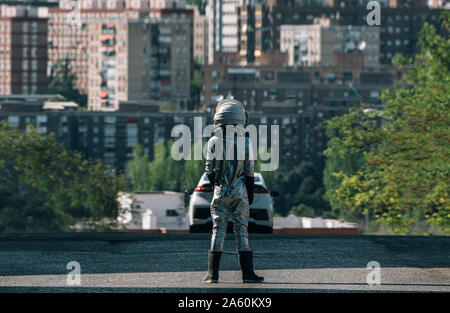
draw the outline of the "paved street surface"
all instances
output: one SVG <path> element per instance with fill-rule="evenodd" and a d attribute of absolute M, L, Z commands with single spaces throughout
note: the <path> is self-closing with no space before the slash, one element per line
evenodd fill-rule
<path fill-rule="evenodd" d="M 267 282 L 259 284 L 241 284 L 233 234 L 229 234 L 225 244 L 225 253 L 221 262 L 220 284 L 206 285 L 200 283 L 207 267 L 206 255 L 209 245 L 210 234 L 182 234 L 78 233 L 73 234 L 0 235 L 0 292 L 315 292 L 322 291 L 329 292 L 424 291 L 439 291 L 450 292 L 450 237 L 354 236 L 304 235 L 251 235 L 250 242 L 255 252 L 255 271 L 264 276 Z M 66 264 L 71 261 L 78 261 L 81 267 L 81 286 L 67 286 L 68 269 Z M 381 285 L 371 286 L 367 284 L 366 279 L 371 270 L 366 268 L 369 261 L 377 261 L 381 266 Z"/>

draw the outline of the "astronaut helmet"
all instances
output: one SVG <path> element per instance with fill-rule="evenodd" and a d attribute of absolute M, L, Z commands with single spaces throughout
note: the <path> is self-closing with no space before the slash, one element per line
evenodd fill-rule
<path fill-rule="evenodd" d="M 229 125 L 242 125 L 245 127 L 247 124 L 247 113 L 244 106 L 240 101 L 233 99 L 224 99 L 219 101 L 216 107 L 213 119 L 214 119 L 214 125 L 218 126 Z"/>

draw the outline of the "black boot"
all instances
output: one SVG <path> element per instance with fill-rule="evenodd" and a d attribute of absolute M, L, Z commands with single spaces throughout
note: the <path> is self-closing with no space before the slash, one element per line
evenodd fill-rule
<path fill-rule="evenodd" d="M 257 276 L 253 268 L 253 252 L 251 251 L 240 251 L 239 254 L 239 262 L 242 272 L 242 279 L 243 283 L 256 283 L 261 282 L 265 279 L 261 276 Z"/>
<path fill-rule="evenodd" d="M 219 275 L 219 271 L 220 261 L 222 253 L 221 251 L 208 251 L 208 272 L 207 276 L 203 279 L 203 283 L 218 283 Z"/>

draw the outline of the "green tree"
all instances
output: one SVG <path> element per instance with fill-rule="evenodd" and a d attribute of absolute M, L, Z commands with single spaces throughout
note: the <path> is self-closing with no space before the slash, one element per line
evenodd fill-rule
<path fill-rule="evenodd" d="M 275 200 L 274 206 L 276 211 L 282 215 L 286 215 L 295 207 L 302 204 L 311 208 L 314 210 L 316 216 L 320 216 L 328 214 L 329 209 L 329 205 L 324 199 L 324 189 L 322 184 L 321 169 L 314 166 L 312 163 L 304 161 L 296 167 L 285 173 L 278 171 L 278 173 L 269 174 L 263 173 L 264 177 L 270 177 L 268 187 L 279 192 L 281 194 Z"/>
<path fill-rule="evenodd" d="M 142 146 L 138 145 L 133 151 L 133 160 L 127 163 L 126 167 L 127 173 L 127 177 L 126 181 L 128 189 L 138 192 L 140 191 L 144 192 L 150 190 L 150 184 L 151 184 L 149 175 L 149 162 L 148 155 L 144 154 Z"/>
<path fill-rule="evenodd" d="M 182 175 L 184 168 L 184 161 L 177 161 L 173 159 L 171 153 L 171 148 L 174 140 L 168 140 L 165 145 L 166 152 L 165 167 L 166 167 L 165 174 L 165 180 L 164 189 L 171 191 L 182 191 L 182 186 L 183 184 L 182 179 L 183 175 Z"/>
<path fill-rule="evenodd" d="M 159 143 L 155 144 L 154 151 L 154 156 L 153 160 L 149 163 L 149 167 L 148 176 L 150 180 L 150 191 L 159 191 L 164 190 L 166 185 L 167 171 L 166 161 L 167 157 L 167 151 L 166 146 L 164 142 Z"/>
<path fill-rule="evenodd" d="M 183 161 L 182 187 L 182 191 L 193 188 L 196 186 L 200 178 L 205 172 L 205 159 L 199 160 L 194 160 L 194 150 L 196 148 L 201 149 L 203 144 L 202 142 L 198 142 L 194 144 L 194 148 L 191 151 L 191 160 L 187 160 Z"/>
<path fill-rule="evenodd" d="M 342 206 L 340 202 L 335 200 L 334 194 L 336 190 L 341 184 L 343 175 L 351 176 L 355 174 L 361 167 L 364 161 L 363 154 L 359 152 L 352 153 L 349 149 L 342 147 L 335 149 L 330 148 L 327 152 L 325 164 L 325 168 L 323 172 L 323 183 L 326 191 L 324 196 L 327 201 L 329 201 L 331 208 L 330 217 L 339 218 L 343 218 L 347 220 L 356 221 L 363 219 L 363 213 L 358 208 Z"/>
<path fill-rule="evenodd" d="M 185 171 L 189 169 L 188 164 L 184 161 L 175 161 L 171 156 L 171 148 L 173 141 L 155 143 L 153 160 L 149 161 L 148 156 L 143 153 L 142 147 L 138 145 L 133 151 L 133 159 L 127 163 L 126 179 L 128 190 L 137 192 L 160 191 L 166 190 L 173 191 L 182 191 L 184 184 L 184 177 L 186 177 Z M 201 176 L 197 176 L 197 181 Z M 194 173 L 189 174 L 193 175 Z"/>
<path fill-rule="evenodd" d="M 446 233 L 450 233 L 450 201 L 449 197 L 450 145 L 449 113 L 450 95 L 449 73 L 450 69 L 450 39 L 437 35 L 433 27 L 425 23 L 419 37 L 420 54 L 414 65 L 412 60 L 397 55 L 394 63 L 400 67 L 407 66 L 411 67 L 404 77 L 405 86 L 400 85 L 382 92 L 383 110 L 375 110 L 364 105 L 351 111 L 346 115 L 329 120 L 327 127 L 328 134 L 332 136 L 330 146 L 326 151 L 327 156 L 341 153 L 345 155 L 344 148 L 352 154 L 361 153 L 364 159 L 356 173 L 335 172 L 334 174 L 340 181 L 339 187 L 326 193 L 332 204 L 340 209 L 346 208 L 372 214 L 378 222 L 388 225 L 395 233 L 408 233 L 417 222 L 424 220 L 439 226 Z M 443 27 L 449 32 L 449 15 L 448 11 L 443 17 Z"/>
<path fill-rule="evenodd" d="M 190 91 L 190 95 L 191 109 L 198 109 L 200 106 L 200 96 L 202 87 L 201 72 L 201 63 L 196 59 L 194 59 L 193 75 L 193 79 L 191 81 Z"/>
<path fill-rule="evenodd" d="M 303 204 L 299 204 L 291 209 L 289 213 L 299 217 L 315 217 L 316 215 L 315 210 L 310 207 Z"/>
<path fill-rule="evenodd" d="M 13 129 L 6 123 L 2 123 L 0 127 L 0 232 L 32 232 L 69 231 L 71 226 L 78 221 L 89 221 L 93 227 L 100 229 L 107 229 L 113 225 L 119 209 L 116 197 L 121 188 L 121 178 L 110 174 L 110 169 L 99 161 L 95 163 L 83 159 L 79 153 L 69 151 L 56 141 L 53 135 L 41 135 L 31 126 L 24 132 Z"/>
<path fill-rule="evenodd" d="M 67 57 L 52 64 L 51 70 L 48 89 L 50 93 L 57 94 L 61 95 L 68 100 L 76 102 L 82 108 L 86 108 L 87 104 L 87 96 L 81 93 L 76 86 L 77 77 L 72 73 L 71 63 L 70 59 Z"/>

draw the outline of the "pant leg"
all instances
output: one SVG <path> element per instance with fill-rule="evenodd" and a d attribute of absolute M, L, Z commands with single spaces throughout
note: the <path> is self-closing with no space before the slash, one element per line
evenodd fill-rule
<path fill-rule="evenodd" d="M 223 201 L 227 199 L 223 199 L 217 198 L 212 200 L 211 207 L 211 215 L 213 223 L 212 235 L 211 242 L 211 251 L 223 251 L 224 242 L 226 235 L 228 218 L 230 210 L 229 205 L 227 207 L 225 202 Z"/>
<path fill-rule="evenodd" d="M 251 251 L 249 244 L 248 237 L 248 229 L 249 209 L 248 198 L 243 199 L 238 199 L 235 201 L 232 213 L 233 224 L 233 228 L 235 235 L 237 243 L 237 247 L 238 251 Z"/>

